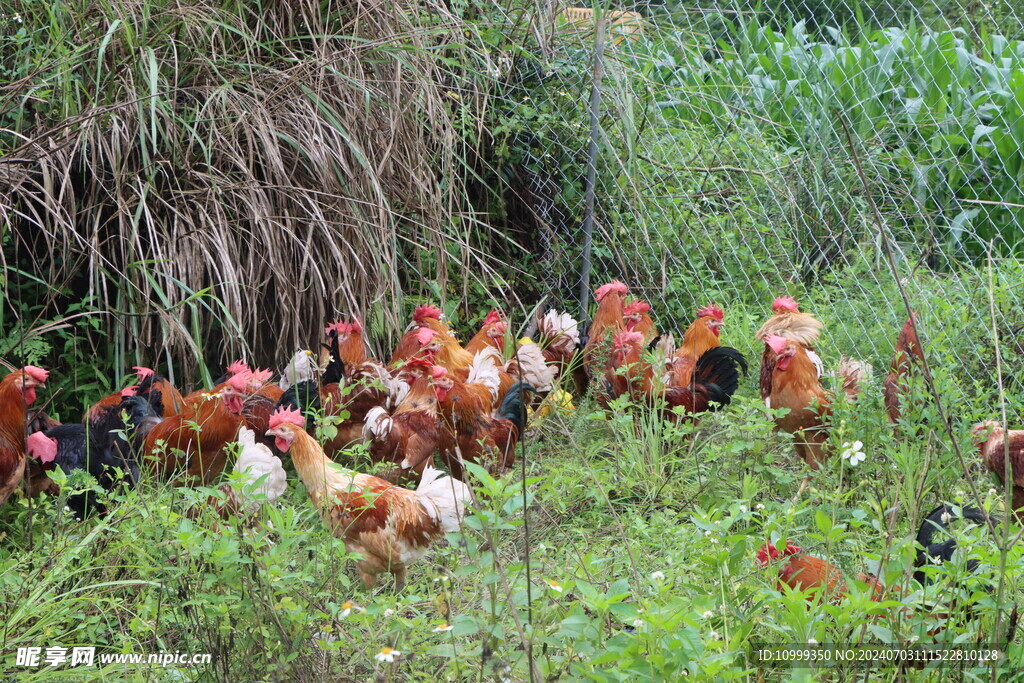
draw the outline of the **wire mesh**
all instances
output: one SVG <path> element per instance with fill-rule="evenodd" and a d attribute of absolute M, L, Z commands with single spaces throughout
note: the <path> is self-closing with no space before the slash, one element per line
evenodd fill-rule
<path fill-rule="evenodd" d="M 1011 366 L 1024 358 L 1013 340 L 1023 328 L 1020 255 L 1024 244 L 1024 14 L 1007 2 L 853 3 L 771 1 L 765 3 L 634 4 L 575 9 L 562 3 L 538 3 L 532 25 L 542 42 L 540 50 L 516 54 L 503 104 L 518 124 L 511 145 L 527 177 L 525 193 L 543 230 L 542 270 L 550 297 L 572 307 L 579 286 L 590 90 L 597 18 L 607 22 L 609 39 L 604 53 L 591 289 L 609 278 L 623 279 L 635 296 L 650 300 L 662 317 L 685 327 L 695 306 L 716 300 L 738 315 L 764 319 L 773 296 L 791 294 L 826 323 L 824 343 L 833 353 L 857 356 L 885 370 L 906 312 L 882 249 L 885 238 L 895 247 L 898 272 L 932 346 L 954 362 L 962 397 L 992 397 L 994 386 L 991 296 L 996 329 Z M 853 164 L 854 150 L 868 177 L 866 187 Z M 1024 389 L 1011 369 L 1009 389 Z M 879 208 L 882 226 L 873 218 L 872 201 Z"/>

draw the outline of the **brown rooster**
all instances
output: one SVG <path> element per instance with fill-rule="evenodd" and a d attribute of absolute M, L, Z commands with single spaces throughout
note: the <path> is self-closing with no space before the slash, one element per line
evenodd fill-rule
<path fill-rule="evenodd" d="M 785 550 L 780 552 L 774 544 L 768 543 L 758 551 L 757 561 L 760 568 L 766 569 L 774 562 L 783 557 L 788 558 L 788 562 L 779 569 L 778 590 L 782 591 L 784 586 L 804 592 L 809 592 L 807 599 L 812 602 L 816 593 L 822 593 L 822 599 L 836 604 L 849 592 L 841 569 L 823 559 L 805 554 L 800 547 L 787 543 Z M 884 594 L 884 588 L 875 576 L 858 572 L 855 579 L 872 587 L 872 601 L 880 601 Z"/>
<path fill-rule="evenodd" d="M 712 304 L 697 310 L 697 319 L 685 331 L 681 346 L 674 351 L 670 351 L 671 341 L 671 335 L 666 335 L 659 343 L 663 356 L 672 354 L 667 362 L 669 373 L 668 384 L 675 386 L 687 386 L 690 382 L 697 362 L 707 351 L 720 347 L 719 334 L 724 325 L 724 312 L 717 306 Z"/>
<path fill-rule="evenodd" d="M 820 335 L 822 324 L 810 314 L 800 312 L 796 301 L 790 297 L 777 297 L 772 305 L 774 313 L 762 326 L 757 333 L 757 338 L 763 340 L 768 335 L 775 335 L 801 344 L 815 368 L 818 378 L 823 374 L 823 367 L 820 359 L 814 351 L 814 346 Z M 762 359 L 760 382 L 762 399 L 767 399 L 770 394 L 771 380 L 776 358 L 770 346 L 766 344 Z"/>
<path fill-rule="evenodd" d="M 624 324 L 625 329 L 632 331 L 640 332 L 643 336 L 643 342 L 645 345 L 659 335 L 654 322 L 649 313 L 651 306 L 647 301 L 635 300 L 625 306 L 623 310 Z"/>
<path fill-rule="evenodd" d="M 418 477 L 428 466 L 432 466 L 434 453 L 438 450 L 442 435 L 438 403 L 445 399 L 446 391 L 434 385 L 436 373 L 428 375 L 413 376 L 409 392 L 390 415 L 384 407 L 376 406 L 366 414 L 363 435 L 369 445 L 369 452 L 373 462 L 391 462 L 398 468 L 388 473 L 388 479 L 410 478 L 413 473 Z"/>
<path fill-rule="evenodd" d="M 316 441 L 304 431 L 304 418 L 296 411 L 283 411 L 274 415 L 267 436 L 274 436 L 277 447 L 290 455 L 297 471 L 313 503 L 327 527 L 337 537 L 343 539 L 348 550 L 358 555 L 357 567 L 365 588 L 370 589 L 375 585 L 378 575 L 387 572 L 394 574 L 398 589 L 404 585 L 408 566 L 423 556 L 431 544 L 449 533 L 459 532 L 466 503 L 472 499 L 471 490 L 463 483 L 441 475 L 439 470 L 426 468 L 416 490 L 407 490 L 382 479 L 338 467 L 328 459 Z M 417 394 L 424 393 L 414 387 Z"/>
<path fill-rule="evenodd" d="M 37 388 L 45 386 L 49 372 L 40 368 L 30 365 L 7 374 L 0 382 L 0 504 L 6 502 L 22 481 L 26 465 L 26 419 L 27 407 L 35 401 Z"/>
<path fill-rule="evenodd" d="M 487 463 L 492 474 L 498 476 L 514 463 L 514 449 L 525 420 L 525 408 L 521 400 L 521 390 L 533 392 L 534 388 L 525 382 L 513 384 L 492 416 L 492 407 L 498 394 L 498 368 L 494 357 L 478 354 L 469 382 L 462 382 L 442 368 L 434 368 L 434 380 L 439 392 L 441 414 L 444 430 L 440 455 L 454 477 L 464 479 L 463 462 Z"/>
<path fill-rule="evenodd" d="M 609 363 L 611 342 L 615 335 L 624 329 L 624 305 L 623 298 L 627 292 L 627 286 L 619 281 L 613 281 L 597 288 L 595 295 L 598 306 L 588 332 L 588 339 L 583 351 L 584 366 L 590 375 L 595 378 L 602 376 Z"/>
<path fill-rule="evenodd" d="M 817 469 L 825 459 L 828 436 L 825 425 L 831 414 L 831 401 L 819 382 L 817 369 L 809 357 L 806 349 L 801 343 L 770 334 L 764 339 L 772 354 L 771 371 L 768 394 L 765 398 L 766 404 L 770 409 L 789 408 L 789 413 L 775 419 L 777 429 L 794 435 L 794 444 L 798 455 L 813 469 Z"/>
<path fill-rule="evenodd" d="M 186 477 L 197 479 L 202 485 L 209 485 L 224 469 L 228 453 L 228 445 L 235 440 L 242 421 L 243 400 L 250 378 L 249 373 L 241 373 L 228 380 L 226 387 L 216 394 L 211 394 L 203 401 L 186 409 L 183 413 L 165 418 L 151 429 L 146 436 L 143 451 L 148 458 L 155 460 L 159 472 L 165 475 L 184 467 Z"/>
<path fill-rule="evenodd" d="M 919 368 L 924 356 L 916 331 L 917 315 L 914 311 L 900 331 L 894 351 L 894 355 L 889 372 L 883 381 L 883 397 L 889 421 L 894 425 L 898 425 L 899 421 L 902 416 L 900 403 L 902 394 L 907 390 L 906 379 Z"/>
<path fill-rule="evenodd" d="M 477 333 L 465 346 L 466 351 L 475 354 L 487 347 L 492 347 L 501 352 L 504 348 L 505 337 L 508 329 L 508 324 L 497 310 L 491 310 L 487 315 L 481 328 Z"/>
<path fill-rule="evenodd" d="M 1024 524 L 1024 430 L 1005 430 L 999 422 L 989 420 L 981 423 L 972 428 L 981 455 L 988 470 L 995 474 L 1002 483 L 1006 474 L 1006 457 L 1008 449 L 1011 481 L 1012 505 L 1017 512 L 1018 517 Z"/>

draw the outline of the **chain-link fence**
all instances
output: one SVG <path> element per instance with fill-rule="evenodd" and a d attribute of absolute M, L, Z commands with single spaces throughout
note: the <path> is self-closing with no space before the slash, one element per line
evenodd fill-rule
<path fill-rule="evenodd" d="M 537 222 L 547 291 L 571 307 L 590 266 L 589 290 L 612 276 L 626 281 L 634 295 L 651 300 L 667 327 L 685 328 L 696 304 L 719 301 L 741 330 L 756 328 L 775 295 L 791 294 L 826 323 L 825 347 L 869 360 L 884 373 L 906 312 L 897 284 L 897 276 L 920 314 L 926 338 L 958 368 L 955 374 L 968 396 L 994 395 L 993 315 L 1014 390 L 1020 389 L 1014 370 L 1024 356 L 1015 339 L 1024 327 L 1021 255 L 1024 245 L 1024 13 L 1007 3 L 940 2 L 855 4 L 772 0 L 766 3 L 674 5 L 668 3 L 571 9 L 559 3 L 540 5 L 528 23 L 536 50 L 510 59 L 506 108 L 512 158 L 520 164 L 519 191 Z M 593 246 L 587 255 L 588 191 L 593 188 Z M 886 240 L 895 252 L 896 277 L 885 255 Z M 594 161 L 593 185 L 588 182 L 588 162 Z"/>

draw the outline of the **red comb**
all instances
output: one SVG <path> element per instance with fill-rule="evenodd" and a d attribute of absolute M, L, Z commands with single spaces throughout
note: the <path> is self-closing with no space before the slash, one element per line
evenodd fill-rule
<path fill-rule="evenodd" d="M 792 312 L 798 312 L 798 303 L 791 297 L 787 296 L 783 296 L 775 299 L 772 305 L 772 309 L 777 313 L 785 311 Z"/>
<path fill-rule="evenodd" d="M 724 320 L 724 313 L 721 308 L 714 304 L 708 304 L 710 305 L 697 309 L 697 317 L 712 317 L 719 321 Z"/>
<path fill-rule="evenodd" d="M 120 394 L 122 398 L 132 397 L 136 395 L 138 389 L 138 385 L 134 385 L 125 388 L 121 390 Z"/>
<path fill-rule="evenodd" d="M 41 383 L 45 383 L 48 377 L 49 371 L 43 369 L 36 366 L 28 365 L 23 368 L 23 372 L 35 380 Z"/>
<path fill-rule="evenodd" d="M 27 451 L 29 455 L 44 463 L 52 462 L 56 458 L 58 447 L 57 442 L 52 438 L 47 436 L 42 432 L 35 432 L 27 437 Z"/>
<path fill-rule="evenodd" d="M 293 424 L 302 428 L 305 428 L 305 419 L 298 409 L 289 409 L 281 407 L 269 417 L 269 428 L 273 429 L 282 424 L 287 423 Z"/>
<path fill-rule="evenodd" d="M 236 391 L 243 392 L 247 387 L 250 381 L 253 377 L 253 372 L 246 370 L 234 375 L 227 380 L 227 384 Z"/>
<path fill-rule="evenodd" d="M 154 375 L 156 373 L 151 368 L 139 366 L 134 366 L 133 368 L 136 372 L 137 375 L 140 380 L 144 380 Z"/>
<path fill-rule="evenodd" d="M 489 325 L 497 323 L 502 321 L 502 314 L 498 311 L 496 309 L 492 309 L 486 316 L 484 320 L 484 325 Z"/>
<path fill-rule="evenodd" d="M 418 343 L 422 346 L 429 344 L 438 333 L 426 327 L 420 327 L 415 336 Z"/>
<path fill-rule="evenodd" d="M 251 373 L 250 382 L 257 384 L 262 384 L 268 381 L 272 377 L 273 373 L 270 369 L 258 369 Z"/>
<path fill-rule="evenodd" d="M 234 375 L 239 374 L 245 372 L 249 370 L 247 363 L 243 360 L 239 359 L 227 366 L 226 370 L 228 375 Z"/>
<path fill-rule="evenodd" d="M 646 313 L 650 311 L 651 305 L 647 302 L 639 300 L 636 300 L 627 305 L 624 309 L 624 314 L 629 315 L 635 313 Z"/>
<path fill-rule="evenodd" d="M 622 347 L 628 344 L 636 343 L 637 344 L 642 344 L 643 340 L 643 334 L 635 331 L 624 331 L 617 334 L 614 339 L 614 343 L 616 347 Z"/>
<path fill-rule="evenodd" d="M 434 365 L 431 371 L 432 376 L 434 379 L 438 379 L 447 376 L 448 372 L 444 367 Z"/>
<path fill-rule="evenodd" d="M 616 291 L 621 295 L 625 295 L 627 291 L 627 286 L 620 281 L 616 280 L 598 287 L 595 293 L 596 300 L 600 303 L 607 294 L 612 291 Z"/>
<path fill-rule="evenodd" d="M 761 568 L 765 568 L 769 565 L 771 561 L 780 555 L 779 551 L 775 548 L 774 544 L 767 543 L 757 552 L 757 562 Z"/>
<path fill-rule="evenodd" d="M 423 305 L 416 308 L 413 316 L 414 322 L 421 323 L 428 318 L 432 318 L 440 320 L 442 311 L 438 307 L 431 305 Z"/>

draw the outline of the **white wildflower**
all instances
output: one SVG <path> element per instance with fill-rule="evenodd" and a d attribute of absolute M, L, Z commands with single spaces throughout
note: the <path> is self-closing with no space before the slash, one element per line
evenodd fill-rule
<path fill-rule="evenodd" d="M 384 647 L 374 658 L 379 662 L 393 663 L 396 657 L 401 655 L 402 653 L 389 647 Z"/>
<path fill-rule="evenodd" d="M 642 628 L 645 622 L 641 619 L 638 618 L 638 619 L 633 620 L 632 625 L 634 629 L 638 629 Z"/>
<path fill-rule="evenodd" d="M 948 524 L 952 519 L 952 515 L 948 511 L 944 511 L 940 517 L 942 524 Z"/>
<path fill-rule="evenodd" d="M 556 581 L 548 579 L 544 579 L 545 581 L 552 590 L 559 593 L 563 592 L 563 587 Z"/>
<path fill-rule="evenodd" d="M 704 617 L 702 618 L 708 619 L 712 618 L 714 614 L 711 610 L 708 610 L 703 612 L 702 616 Z"/>
<path fill-rule="evenodd" d="M 653 581 L 657 582 L 661 582 L 665 580 L 665 576 L 663 572 L 659 571 L 654 571 L 656 572 L 651 573 L 650 578 Z"/>
<path fill-rule="evenodd" d="M 712 537 L 709 541 L 713 544 L 717 544 L 719 543 L 719 539 L 716 537 Z"/>
<path fill-rule="evenodd" d="M 739 508 L 740 513 L 747 513 L 749 508 L 745 505 L 740 505 Z"/>
<path fill-rule="evenodd" d="M 347 601 L 341 605 L 341 611 L 339 615 L 342 619 L 348 616 L 356 606 L 354 603 Z"/>
<path fill-rule="evenodd" d="M 432 632 L 447 632 L 452 630 L 454 627 L 446 623 L 444 623 L 437 627 L 432 630 Z"/>
<path fill-rule="evenodd" d="M 843 444 L 843 450 L 841 453 L 841 458 L 848 461 L 851 466 L 855 466 L 866 459 L 866 455 L 863 451 L 863 443 L 858 440 L 851 444 L 847 442 Z"/>
<path fill-rule="evenodd" d="M 390 608 L 386 608 L 382 615 L 386 618 L 390 618 L 394 616 L 395 614 L 395 610 Z"/>
<path fill-rule="evenodd" d="M 817 645 L 818 641 L 816 639 L 812 638 L 808 638 L 807 643 L 809 645 Z"/>
<path fill-rule="evenodd" d="M 718 640 L 719 638 L 719 633 L 716 631 L 710 631 L 709 636 L 710 640 Z"/>
<path fill-rule="evenodd" d="M 765 510 L 765 506 L 764 504 L 758 503 L 755 507 L 756 511 L 761 511 Z"/>

